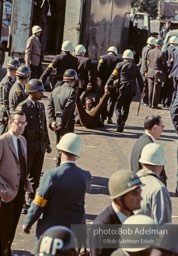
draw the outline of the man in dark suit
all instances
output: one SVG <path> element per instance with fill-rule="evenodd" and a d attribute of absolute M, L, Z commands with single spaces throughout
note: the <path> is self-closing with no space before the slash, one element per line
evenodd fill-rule
<path fill-rule="evenodd" d="M 85 194 L 88 190 L 89 192 L 91 176 L 89 172 L 82 169 L 78 167 L 75 163 L 76 159 L 80 156 L 81 146 L 82 143 L 80 138 L 77 134 L 71 133 L 66 133 L 62 138 L 57 146 L 57 147 L 60 152 L 61 156 L 61 165 L 55 169 L 45 172 L 42 181 L 41 181 L 34 200 L 31 204 L 24 222 L 23 229 L 25 233 L 29 233 L 32 225 L 37 221 L 38 221 L 36 232 L 37 239 L 41 236 L 44 231 L 50 227 L 58 225 L 62 225 L 70 228 L 72 224 L 85 224 Z"/>
<path fill-rule="evenodd" d="M 11 256 L 11 245 L 13 241 L 15 234 L 16 229 L 20 216 L 21 212 L 25 199 L 25 191 L 31 192 L 33 191 L 30 183 L 27 178 L 28 173 L 26 164 L 27 162 L 27 155 L 26 142 L 25 138 L 21 136 L 27 123 L 25 113 L 16 111 L 9 118 L 9 124 L 10 130 L 6 133 L 0 136 L 0 256 Z"/>
<path fill-rule="evenodd" d="M 110 196 L 112 202 L 110 206 L 105 209 L 102 213 L 98 215 L 94 222 L 97 229 L 97 225 L 101 225 L 110 224 L 122 224 L 129 215 L 133 214 L 133 211 L 140 208 L 141 199 L 141 190 L 140 186 L 143 185 L 137 175 L 132 175 L 129 170 L 120 170 L 111 175 L 108 185 Z M 92 248 L 94 248 L 92 251 L 92 256 L 101 255 L 108 256 L 118 247 L 117 243 L 115 248 L 104 248 L 100 249 L 95 247 L 100 244 L 102 248 L 102 236 L 98 237 L 94 237 L 94 245 L 91 244 Z"/>
<path fill-rule="evenodd" d="M 131 171 L 132 169 L 133 173 L 136 173 L 142 168 L 140 163 L 139 162 L 139 161 L 143 147 L 149 143 L 155 143 L 156 139 L 159 139 L 163 130 L 164 127 L 163 122 L 161 116 L 157 115 L 146 116 L 144 123 L 144 134 L 140 136 L 138 140 L 135 143 L 132 150 L 131 157 Z M 160 176 L 162 181 L 166 186 L 166 181 L 167 177 L 165 173 L 165 171 L 164 169 Z"/>

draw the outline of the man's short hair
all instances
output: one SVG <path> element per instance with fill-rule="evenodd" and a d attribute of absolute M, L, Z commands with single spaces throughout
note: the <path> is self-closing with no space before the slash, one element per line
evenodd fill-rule
<path fill-rule="evenodd" d="M 25 116 L 24 115 L 26 114 L 22 111 L 20 110 L 16 110 L 14 111 L 10 114 L 9 119 L 11 122 L 13 120 L 15 115 Z"/>
<path fill-rule="evenodd" d="M 157 115 L 149 115 L 151 116 L 147 116 L 144 121 L 144 129 L 149 130 L 151 130 L 152 129 L 154 125 L 159 125 L 161 121 L 161 116 Z"/>

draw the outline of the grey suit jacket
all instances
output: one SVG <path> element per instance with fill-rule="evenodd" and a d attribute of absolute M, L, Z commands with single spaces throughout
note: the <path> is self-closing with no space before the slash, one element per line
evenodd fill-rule
<path fill-rule="evenodd" d="M 33 35 L 27 40 L 25 52 L 25 62 L 27 66 L 30 66 L 30 64 L 35 66 L 39 66 L 39 65 L 41 61 L 41 44 L 39 38 L 38 38 Z"/>
<path fill-rule="evenodd" d="M 20 164 L 10 132 L 8 132 L 0 136 L 0 199 L 4 202 L 9 202 L 13 200 L 17 194 L 19 188 L 20 182 Z M 19 136 L 20 141 L 22 146 L 22 152 L 27 162 L 26 140 L 23 136 Z M 30 182 L 27 178 L 24 185 L 24 190 L 30 192 L 34 191 L 33 190 Z M 26 173 L 27 177 L 28 173 Z"/>

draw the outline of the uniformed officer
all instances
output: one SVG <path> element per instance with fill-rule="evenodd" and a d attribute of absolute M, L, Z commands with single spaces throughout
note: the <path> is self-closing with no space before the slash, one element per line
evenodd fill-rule
<path fill-rule="evenodd" d="M 54 85 L 58 80 L 60 86 L 63 80 L 63 76 L 64 72 L 68 69 L 74 69 L 77 73 L 78 67 L 78 62 L 77 58 L 70 54 L 73 50 L 73 46 L 71 42 L 69 41 L 63 41 L 62 48 L 61 47 L 62 53 L 56 56 L 48 66 L 43 73 L 40 78 L 43 82 L 44 83 L 53 70 L 56 69 L 56 73 Z"/>
<path fill-rule="evenodd" d="M 108 88 L 113 86 L 115 80 L 118 79 L 117 85 L 117 99 L 115 109 L 117 120 L 117 131 L 119 132 L 123 132 L 124 126 L 126 121 L 128 117 L 130 105 L 133 97 L 136 93 L 137 86 L 136 85 L 136 79 L 137 79 L 140 89 L 142 92 L 143 84 L 143 80 L 139 69 L 135 63 L 134 60 L 134 56 L 132 51 L 128 49 L 126 50 L 125 50 L 122 56 L 123 60 L 123 61 L 117 64 L 110 77 L 106 85 Z"/>
<path fill-rule="evenodd" d="M 78 72 L 77 70 L 78 76 L 78 92 L 80 96 L 82 92 L 85 91 L 87 84 L 90 83 L 93 85 L 94 85 L 92 67 L 92 63 L 90 58 L 86 57 L 85 56 L 86 52 L 86 48 L 82 45 L 80 44 L 75 47 L 75 56 L 77 57 L 78 61 Z"/>
<path fill-rule="evenodd" d="M 86 171 L 80 168 L 76 165 L 76 161 L 80 156 L 81 151 L 82 143 L 80 136 L 76 134 L 72 133 L 66 133 L 62 138 L 57 146 L 58 150 L 60 151 L 61 157 L 61 165 L 54 169 L 45 172 L 43 176 L 36 194 L 34 199 L 28 211 L 28 213 L 24 221 L 23 228 L 24 232 L 28 234 L 33 224 L 38 220 L 36 231 L 36 236 L 38 240 L 43 233 L 43 232 L 49 228 L 58 225 L 62 225 L 70 228 L 72 224 L 85 224 L 85 194 L 90 190 L 91 175 L 89 171 Z"/>
<path fill-rule="evenodd" d="M 163 43 L 162 39 L 157 39 L 155 43 L 155 48 L 150 50 L 148 54 L 148 69 L 147 76 L 148 80 L 149 98 L 149 107 L 160 109 L 160 107 L 158 107 L 159 101 L 160 103 L 161 90 L 162 84 L 165 82 L 166 76 L 167 67 L 166 62 L 166 58 L 165 53 L 161 51 L 163 44 Z"/>
<path fill-rule="evenodd" d="M 176 97 L 177 92 L 178 88 L 178 49 L 177 47 L 173 53 L 173 63 L 172 68 L 169 75 L 170 75 L 171 78 L 172 76 L 173 82 L 173 91 L 171 103 L 173 103 Z"/>
<path fill-rule="evenodd" d="M 148 53 L 149 51 L 155 47 L 155 41 L 156 39 L 152 36 L 147 39 L 147 45 L 142 49 L 142 53 L 141 66 L 140 71 L 142 75 L 144 83 L 143 93 L 142 94 L 143 100 L 143 104 L 147 106 L 148 106 L 148 83 L 146 75 L 148 71 L 147 61 Z"/>
<path fill-rule="evenodd" d="M 51 256 L 59 256 L 64 255 L 77 256 L 78 254 L 78 248 L 77 239 L 74 233 L 68 228 L 64 226 L 55 226 L 46 230 L 42 235 L 37 245 L 37 252 L 36 256 L 42 256 L 40 255 Z"/>
<path fill-rule="evenodd" d="M 5 77 L 2 80 L 0 84 L 0 135 L 4 133 L 6 130 L 8 122 L 9 110 L 9 93 L 11 88 L 15 81 L 15 74 L 17 69 L 20 65 L 20 62 L 16 59 L 10 59 L 6 65 L 7 69 L 7 73 Z"/>
<path fill-rule="evenodd" d="M 50 142 L 48 132 L 45 112 L 45 108 L 43 103 L 38 101 L 43 98 L 44 87 L 42 83 L 37 79 L 32 79 L 27 82 L 25 86 L 25 90 L 29 95 L 27 99 L 19 104 L 16 109 L 24 112 L 26 116 L 27 124 L 23 134 L 27 141 L 27 163 L 29 174 L 29 180 L 31 181 L 34 192 L 32 193 L 28 193 L 27 201 L 26 205 L 21 213 L 27 213 L 27 209 L 29 208 L 31 202 L 34 198 L 35 193 L 38 186 L 43 165 L 44 157 L 45 152 L 50 153 L 51 151 Z"/>
<path fill-rule="evenodd" d="M 23 101 L 27 98 L 27 94 L 25 92 L 25 88 L 24 88 L 26 83 L 30 77 L 30 75 L 31 73 L 29 68 L 25 65 L 21 65 L 16 71 L 16 82 L 15 82 L 10 90 L 9 97 L 9 104 L 10 112 L 13 112 L 18 104 Z"/>
<path fill-rule="evenodd" d="M 97 76 L 97 82 L 99 87 L 101 87 L 101 97 L 104 93 L 104 87 L 106 83 L 112 72 L 116 66 L 117 63 L 121 61 L 118 57 L 117 54 L 117 48 L 113 46 L 110 46 L 107 51 L 107 54 L 100 57 L 97 68 L 98 73 Z M 102 116 L 103 122 L 108 116 L 108 120 L 107 123 L 110 124 L 112 123 L 112 119 L 114 108 L 116 101 L 116 93 L 114 89 L 113 89 L 110 94 L 110 96 L 108 102 L 108 106 L 103 112 Z"/>
<path fill-rule="evenodd" d="M 39 38 L 41 34 L 42 30 L 40 26 L 36 25 L 32 27 L 32 36 L 28 39 L 26 43 L 25 56 L 25 62 L 28 67 L 30 67 L 31 71 L 31 78 L 39 78 L 42 73 L 42 54 L 41 43 Z"/>
<path fill-rule="evenodd" d="M 77 98 L 77 92 L 75 88 L 77 80 L 77 75 L 76 71 L 72 69 L 69 69 L 65 71 L 63 78 L 64 84 L 55 88 L 52 92 L 47 109 L 48 113 L 49 126 L 51 130 L 55 132 L 56 134 L 56 144 L 58 143 L 61 137 L 65 134 L 69 132 L 74 132 L 75 115 L 74 114 L 75 109 L 75 105 Z M 60 165 L 60 157 L 57 153 L 56 160 L 56 166 Z"/>

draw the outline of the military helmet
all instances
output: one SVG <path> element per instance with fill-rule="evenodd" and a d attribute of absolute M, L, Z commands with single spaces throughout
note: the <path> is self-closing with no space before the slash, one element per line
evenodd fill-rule
<path fill-rule="evenodd" d="M 25 65 L 21 65 L 21 67 L 20 65 L 16 71 L 16 76 L 23 78 L 29 78 L 31 74 L 30 68 Z"/>
<path fill-rule="evenodd" d="M 76 236 L 74 234 L 69 228 L 62 226 L 55 226 L 48 229 L 44 232 L 39 240 L 37 247 L 37 255 L 40 256 L 56 256 L 67 255 L 76 256 L 78 248 Z"/>
<path fill-rule="evenodd" d="M 32 34 L 39 33 L 37 32 L 42 32 L 42 30 L 40 26 L 36 25 L 32 27 Z"/>
<path fill-rule="evenodd" d="M 123 59 L 134 59 L 134 56 L 133 51 L 129 50 L 131 49 L 126 49 L 128 50 L 125 50 L 122 56 Z"/>
<path fill-rule="evenodd" d="M 116 56 L 118 52 L 117 53 L 117 48 L 113 46 L 111 46 L 107 49 L 107 53 L 111 52 L 115 53 Z"/>
<path fill-rule="evenodd" d="M 64 51 L 70 52 L 73 51 L 73 46 L 71 42 L 69 41 L 64 41 L 62 45 L 61 50 Z"/>
<path fill-rule="evenodd" d="M 131 171 L 126 169 L 122 169 L 112 174 L 109 180 L 108 186 L 111 199 L 115 199 L 122 196 L 127 193 L 133 190 L 142 185 L 143 185 L 139 177 L 136 175 L 131 174 Z"/>
<path fill-rule="evenodd" d="M 70 81 L 77 80 L 78 79 L 77 72 L 75 70 L 71 69 L 67 69 L 64 73 L 63 77 L 63 81 Z"/>
<path fill-rule="evenodd" d="M 151 38 L 150 36 L 147 40 L 147 44 L 154 45 L 155 45 L 156 38 L 155 40 L 155 38 L 151 36 Z"/>
<path fill-rule="evenodd" d="M 164 154 L 164 150 L 163 146 L 160 145 L 156 143 L 150 143 L 146 145 L 145 145 L 141 153 L 141 158 L 140 156 L 139 162 L 143 164 L 147 164 L 157 166 L 163 166 L 165 163 L 166 162 Z"/>
<path fill-rule="evenodd" d="M 31 92 L 41 92 L 45 91 L 43 83 L 39 80 L 37 79 L 31 79 L 26 83 L 25 87 L 25 91 L 30 93 Z"/>
<path fill-rule="evenodd" d="M 6 66 L 8 69 L 13 70 L 17 70 L 20 65 L 20 64 L 19 60 L 15 59 L 11 59 L 7 62 Z"/>
<path fill-rule="evenodd" d="M 163 46 L 164 43 L 162 39 L 160 38 L 158 39 L 156 39 L 155 42 L 155 46 Z"/>
<path fill-rule="evenodd" d="M 170 43 L 174 44 L 178 44 L 178 37 L 174 36 L 172 36 L 169 41 Z"/>
<path fill-rule="evenodd" d="M 80 44 L 76 46 L 75 49 L 75 54 L 78 55 L 85 54 L 86 52 L 86 48 L 81 44 Z"/>
<path fill-rule="evenodd" d="M 68 133 L 64 135 L 59 142 L 56 147 L 57 147 L 58 150 L 63 150 L 61 151 L 67 152 L 76 156 L 80 156 L 80 155 L 82 144 L 81 138 L 77 134 L 73 133 Z"/>

